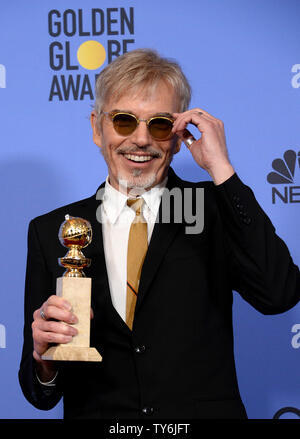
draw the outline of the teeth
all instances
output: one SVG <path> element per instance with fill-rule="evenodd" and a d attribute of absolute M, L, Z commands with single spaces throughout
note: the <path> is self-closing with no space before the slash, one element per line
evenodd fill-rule
<path fill-rule="evenodd" d="M 152 159 L 152 156 L 141 156 L 137 155 L 125 154 L 124 156 L 128 159 L 129 159 L 136 162 L 143 162 L 148 161 Z"/>

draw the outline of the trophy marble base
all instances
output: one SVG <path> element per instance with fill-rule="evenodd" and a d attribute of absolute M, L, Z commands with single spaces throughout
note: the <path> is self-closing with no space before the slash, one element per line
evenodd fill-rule
<path fill-rule="evenodd" d="M 78 317 L 78 323 L 71 325 L 78 329 L 78 334 L 73 337 L 72 341 L 66 344 L 59 344 L 51 347 L 41 356 L 44 360 L 67 361 L 102 361 L 102 357 L 95 348 L 90 347 L 90 326 L 91 292 L 91 278 L 81 277 L 62 277 L 57 279 L 56 293 L 58 297 L 62 297 L 68 301 L 72 307 L 72 312 Z"/>
<path fill-rule="evenodd" d="M 97 362 L 102 361 L 102 357 L 95 348 L 83 347 L 67 346 L 60 345 L 49 348 L 43 355 L 42 358 L 46 360 L 63 361 L 86 361 Z"/>

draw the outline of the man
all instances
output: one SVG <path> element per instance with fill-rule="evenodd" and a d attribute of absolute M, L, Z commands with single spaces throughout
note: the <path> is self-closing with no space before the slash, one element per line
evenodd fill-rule
<path fill-rule="evenodd" d="M 119 57 L 102 71 L 97 80 L 95 108 L 91 115 L 94 142 L 100 147 L 108 168 L 108 178 L 102 186 L 104 195 L 100 201 L 94 196 L 61 208 L 33 220 L 29 225 L 26 287 L 24 345 L 19 377 L 24 396 L 36 407 L 49 410 L 64 396 L 64 418 L 175 418 L 247 418 L 239 393 L 234 365 L 232 323 L 232 290 L 236 290 L 256 309 L 266 314 L 284 312 L 299 301 L 299 270 L 293 263 L 286 246 L 276 234 L 273 226 L 258 204 L 251 190 L 241 182 L 228 158 L 223 123 L 201 108 L 188 109 L 190 98 L 190 87 L 179 66 L 149 50 L 136 50 Z M 64 252 L 57 238 L 58 229 L 66 214 L 85 218 L 92 223 L 93 241 L 84 253 L 93 260 L 85 275 L 92 278 L 91 345 L 97 348 L 103 358 L 102 363 L 45 361 L 41 357 L 51 343 L 68 343 L 77 333 L 74 324 L 76 320 L 69 303 L 54 294 L 56 278 L 63 274 L 56 260 Z M 177 222 L 174 208 L 165 222 L 162 214 L 163 194 L 176 188 L 180 190 L 183 211 L 187 197 L 187 189 L 193 190 L 193 196 L 189 201 L 195 209 L 197 202 L 196 191 L 204 188 L 204 227 L 201 233 L 187 233 L 185 217 Z M 209 173 L 213 181 L 195 184 L 183 181 L 169 168 L 173 155 L 178 152 L 183 140 L 198 165 Z M 138 222 L 146 225 L 146 247 L 137 240 L 132 244 L 131 227 Z M 191 123 L 199 129 L 199 140 L 194 139 L 186 127 Z M 138 208 L 131 208 L 127 200 L 134 197 L 141 202 Z M 131 282 L 129 271 L 137 266 L 140 270 L 135 280 Z M 133 263 L 131 248 L 141 255 Z"/>

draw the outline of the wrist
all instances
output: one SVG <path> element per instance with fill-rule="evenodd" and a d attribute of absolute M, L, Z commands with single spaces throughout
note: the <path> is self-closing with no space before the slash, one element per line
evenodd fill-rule
<path fill-rule="evenodd" d="M 42 365 L 41 363 L 37 363 L 36 366 L 36 374 L 39 382 L 46 383 L 52 382 L 55 378 L 57 374 L 58 371 L 56 369 L 47 367 L 47 365 Z"/>
<path fill-rule="evenodd" d="M 50 361 L 42 360 L 41 356 L 35 351 L 34 350 L 33 356 L 35 360 L 35 368 L 38 379 L 41 382 L 46 382 L 52 381 L 55 377 L 57 373 L 57 369 L 53 363 L 54 362 Z"/>
<path fill-rule="evenodd" d="M 46 381 L 42 381 L 39 376 L 36 370 L 36 377 L 39 383 L 45 386 L 47 386 L 52 387 L 56 385 L 56 379 L 58 372 L 57 370 L 56 372 L 52 379 L 49 380 L 49 379 Z"/>
<path fill-rule="evenodd" d="M 236 172 L 230 163 L 226 164 L 220 165 L 215 167 L 210 170 L 208 170 L 209 175 L 211 176 L 213 180 L 215 185 L 219 185 L 223 183 L 228 179 Z"/>

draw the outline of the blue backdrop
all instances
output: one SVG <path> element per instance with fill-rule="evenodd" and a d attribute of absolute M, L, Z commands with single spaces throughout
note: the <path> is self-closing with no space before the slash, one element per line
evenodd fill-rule
<path fill-rule="evenodd" d="M 22 346 L 24 277 L 25 273 L 27 228 L 30 219 L 62 205 L 91 195 L 106 176 L 106 167 L 97 147 L 93 144 L 89 120 L 95 75 L 109 62 L 124 51 L 142 47 L 156 48 L 162 55 L 178 59 L 192 84 L 193 96 L 191 107 L 199 106 L 224 121 L 230 158 L 241 179 L 253 189 L 259 202 L 270 217 L 279 235 L 286 241 L 295 263 L 300 264 L 299 234 L 300 171 L 298 162 L 300 98 L 300 0 L 194 0 L 153 2 L 104 0 L 32 0 L 28 2 L 13 0 L 0 3 L 0 146 L 1 229 L 0 364 L 0 418 L 62 418 L 62 404 L 48 412 L 37 411 L 24 398 L 19 387 L 17 376 Z M 240 391 L 250 418 L 272 418 L 276 411 L 285 406 L 300 408 L 299 356 L 300 336 L 300 305 L 279 316 L 262 316 L 236 294 L 234 301 L 235 352 Z M 195 181 L 210 178 L 193 161 L 184 146 L 173 162 L 174 169 L 181 177 Z M 98 62 L 97 67 L 91 65 L 88 57 L 91 53 Z M 98 41 L 90 51 L 83 42 Z M 84 56 L 77 58 L 79 46 Z"/>

